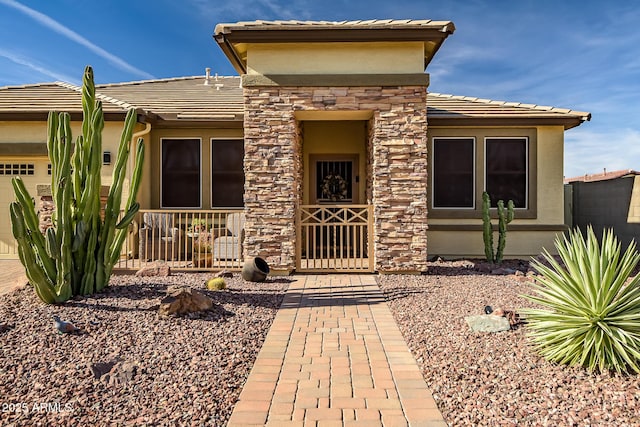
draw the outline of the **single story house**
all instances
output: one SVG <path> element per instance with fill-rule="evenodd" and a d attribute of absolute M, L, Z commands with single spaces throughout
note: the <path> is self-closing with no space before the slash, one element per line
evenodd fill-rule
<path fill-rule="evenodd" d="M 96 90 L 106 112 L 104 151 L 114 153 L 125 111 L 132 106 L 138 110 L 138 135 L 148 148 L 139 200 L 144 210 L 178 215 L 204 211 L 215 225 L 223 225 L 212 217 L 217 211 L 242 214 L 241 254 L 265 258 L 275 272 L 329 271 L 423 272 L 429 257 L 483 257 L 481 194 L 487 189 L 494 201 L 513 199 L 516 206 L 515 220 L 510 224 L 506 255 L 513 258 L 535 255 L 544 247 L 552 249 L 554 236 L 565 229 L 563 211 L 563 154 L 564 132 L 591 118 L 589 113 L 558 108 L 429 92 L 428 64 L 455 28 L 452 22 L 421 20 L 375 20 L 337 22 L 277 21 L 243 22 L 217 25 L 213 37 L 240 75 L 231 77 L 212 75 L 97 85 Z M 49 110 L 71 111 L 76 134 L 81 120 L 80 87 L 60 82 L 0 88 L 0 259 L 17 257 L 9 225 L 8 205 L 12 199 L 10 176 L 20 174 L 34 193 L 36 184 L 47 182 L 46 115 Z M 191 219 L 170 225 L 193 232 Z M 105 154 L 104 184 L 110 179 L 111 167 Z M 180 251 L 186 260 L 194 251 Z"/>

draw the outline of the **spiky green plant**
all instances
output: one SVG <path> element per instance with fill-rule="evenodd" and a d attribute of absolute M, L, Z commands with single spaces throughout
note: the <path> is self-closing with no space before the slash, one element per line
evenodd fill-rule
<path fill-rule="evenodd" d="M 541 355 L 554 362 L 571 365 L 580 365 L 590 370 L 614 370 L 618 372 L 640 371 L 640 275 L 630 278 L 633 270 L 640 260 L 640 255 L 636 250 L 635 242 L 631 243 L 622 256 L 620 243 L 611 229 L 603 231 L 601 245 L 590 226 L 585 239 L 579 229 L 572 230 L 568 236 L 557 237 L 554 243 L 563 264 L 557 261 L 545 250 L 542 256 L 548 265 L 535 259 L 532 264 L 539 274 L 534 285 L 536 295 L 524 296 L 529 300 L 546 308 L 521 310 L 526 317 L 529 334 Z"/>
<path fill-rule="evenodd" d="M 491 202 L 489 194 L 485 191 L 482 195 L 483 240 L 484 244 L 485 256 L 488 262 L 499 264 L 503 259 L 506 242 L 507 226 L 514 218 L 514 202 L 509 200 L 505 209 L 503 200 L 497 201 L 498 227 L 499 238 L 498 245 L 494 254 L 493 243 L 493 231 L 491 222 L 490 209 Z"/>
<path fill-rule="evenodd" d="M 20 260 L 24 266 L 29 280 L 40 299 L 46 303 L 57 303 L 66 301 L 73 295 L 85 295 L 99 291 L 107 285 L 114 266 L 118 259 L 131 222 L 139 208 L 139 204 L 135 201 L 141 179 L 144 154 L 144 146 L 140 138 L 137 143 L 135 162 L 127 202 L 122 206 L 122 196 L 130 144 L 136 122 L 136 113 L 134 109 L 129 110 L 126 117 L 113 173 L 112 183 L 102 219 L 100 200 L 102 156 L 102 131 L 105 124 L 101 101 L 96 100 L 92 67 L 86 67 L 83 78 L 82 95 L 83 118 L 82 133 L 73 144 L 69 114 L 50 112 L 48 119 L 48 152 L 52 167 L 51 191 L 55 209 L 52 219 L 53 226 L 43 235 L 40 231 L 34 204 L 30 195 L 19 177 L 12 179 L 16 200 L 10 207 L 13 234 L 17 241 Z M 125 210 L 124 216 L 119 219 L 121 207 Z"/>

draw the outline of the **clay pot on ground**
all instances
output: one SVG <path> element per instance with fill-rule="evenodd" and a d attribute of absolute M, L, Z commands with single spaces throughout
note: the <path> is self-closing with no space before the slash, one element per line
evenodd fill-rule
<path fill-rule="evenodd" d="M 255 257 L 246 260 L 243 267 L 241 274 L 242 278 L 247 281 L 256 282 L 263 282 L 266 278 L 270 271 L 270 269 L 266 261 L 259 257 Z"/>

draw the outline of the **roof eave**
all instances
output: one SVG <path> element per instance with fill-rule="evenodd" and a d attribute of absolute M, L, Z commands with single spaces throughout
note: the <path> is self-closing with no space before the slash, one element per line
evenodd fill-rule
<path fill-rule="evenodd" d="M 452 22 L 448 22 L 438 27 L 428 28 L 413 27 L 409 28 L 297 28 L 270 29 L 266 28 L 249 28 L 224 24 L 217 25 L 213 37 L 239 74 L 246 74 L 246 65 L 235 47 L 236 43 L 290 43 L 333 42 L 391 42 L 416 41 L 426 43 L 434 43 L 433 51 L 425 52 L 425 69 L 447 37 L 455 31 L 455 27 Z"/>
<path fill-rule="evenodd" d="M 427 116 L 430 128 L 439 126 L 446 127 L 455 126 L 459 127 L 463 126 L 467 127 L 484 126 L 563 126 L 565 131 L 578 126 L 584 122 L 590 120 L 590 115 L 586 117 L 498 117 L 494 116 L 476 117 L 460 115 L 450 116 Z"/>

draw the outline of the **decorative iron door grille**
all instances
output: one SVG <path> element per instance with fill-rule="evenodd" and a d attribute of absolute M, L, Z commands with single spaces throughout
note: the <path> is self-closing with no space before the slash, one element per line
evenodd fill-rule
<path fill-rule="evenodd" d="M 368 205 L 305 205 L 300 207 L 297 217 L 297 271 L 306 272 L 334 271 L 339 272 L 373 272 L 373 256 L 370 244 L 372 240 L 372 228 L 373 207 Z"/>
<path fill-rule="evenodd" d="M 316 164 L 316 198 L 317 202 L 344 203 L 352 202 L 354 197 L 353 192 L 354 168 L 354 162 L 350 160 L 318 160 Z"/>

